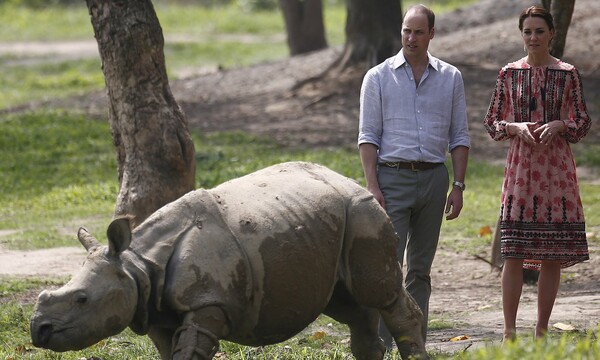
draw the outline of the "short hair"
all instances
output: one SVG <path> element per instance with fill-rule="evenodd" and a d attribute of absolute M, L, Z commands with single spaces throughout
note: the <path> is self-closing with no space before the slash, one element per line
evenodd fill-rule
<path fill-rule="evenodd" d="M 435 15 L 433 11 L 426 6 L 422 4 L 418 4 L 412 6 L 408 8 L 404 14 L 404 19 L 408 13 L 412 11 L 425 14 L 426 15 L 428 20 L 429 30 L 431 30 L 435 25 Z"/>
<path fill-rule="evenodd" d="M 554 28 L 553 16 L 551 14 L 547 9 L 541 6 L 532 6 L 523 10 L 519 18 L 519 30 L 522 31 L 523 27 L 524 20 L 530 17 L 538 17 L 543 19 L 546 23 L 550 30 L 553 30 Z"/>

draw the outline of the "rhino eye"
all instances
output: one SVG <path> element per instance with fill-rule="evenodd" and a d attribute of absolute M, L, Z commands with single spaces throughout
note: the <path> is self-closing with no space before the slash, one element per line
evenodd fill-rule
<path fill-rule="evenodd" d="M 75 296 L 75 303 L 79 304 L 81 305 L 86 303 L 87 301 L 87 295 L 83 293 L 77 293 Z"/>

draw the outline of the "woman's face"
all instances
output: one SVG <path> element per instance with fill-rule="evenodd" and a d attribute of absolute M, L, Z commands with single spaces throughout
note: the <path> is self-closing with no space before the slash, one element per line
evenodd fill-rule
<path fill-rule="evenodd" d="M 545 20 L 540 17 L 529 17 L 523 20 L 523 29 L 521 34 L 528 53 L 533 54 L 545 54 L 549 53 L 550 43 L 554 34 L 554 30 L 550 30 Z"/>

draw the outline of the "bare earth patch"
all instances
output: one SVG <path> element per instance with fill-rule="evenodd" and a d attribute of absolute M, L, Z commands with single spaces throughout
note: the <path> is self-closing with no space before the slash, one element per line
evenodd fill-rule
<path fill-rule="evenodd" d="M 289 147 L 355 147 L 357 129 L 359 89 L 364 69 L 351 69 L 334 78 L 292 89 L 297 82 L 319 74 L 339 55 L 339 49 L 330 49 L 320 52 L 247 68 L 213 72 L 200 76 L 192 76 L 171 82 L 171 89 L 187 115 L 190 127 L 207 132 L 237 130 L 268 136 Z M 518 33 L 516 15 L 521 9 L 513 0 L 482 0 L 474 5 L 453 13 L 439 16 L 437 22 L 438 32 L 432 43 L 432 54 L 457 65 L 462 72 L 465 82 L 472 140 L 471 157 L 502 163 L 506 153 L 506 145 L 492 142 L 483 129 L 482 122 L 499 68 L 508 62 L 524 56 Z M 497 342 L 501 339 L 502 321 L 499 274 L 486 263 L 467 254 L 460 254 L 441 247 L 433 266 L 433 289 L 430 318 L 452 323 L 452 329 L 432 330 L 427 341 L 429 350 L 456 351 L 485 345 L 489 341 Z M 577 330 L 597 329 L 600 318 L 600 268 L 598 247 L 591 247 L 591 261 L 564 270 L 561 288 L 550 323 L 569 323 Z M 600 61 L 597 56 L 600 44 L 600 2 L 593 0 L 578 0 L 568 38 L 565 61 L 575 64 L 582 72 L 588 109 L 595 123 L 600 117 Z M 0 246 L 0 278 L 25 276 L 44 277 L 70 276 L 78 270 L 86 254 L 82 247 L 27 251 L 8 251 Z M 41 106 L 67 107 L 82 110 L 100 119 L 107 119 L 107 103 L 105 93 L 93 93 L 64 100 L 32 104 L 7 111 L 20 111 Z M 523 334 L 531 334 L 535 323 L 537 295 L 535 286 L 525 285 L 518 322 Z M 581 145 L 597 144 L 600 139 L 600 127 L 596 124 Z M 581 170 L 580 175 L 594 177 L 595 173 Z M 453 337 L 465 335 L 466 340 L 448 341 Z M 92 50 L 88 56 L 98 56 Z"/>

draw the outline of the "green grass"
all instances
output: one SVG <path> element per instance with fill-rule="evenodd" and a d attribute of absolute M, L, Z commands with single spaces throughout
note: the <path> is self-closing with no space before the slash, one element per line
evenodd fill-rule
<path fill-rule="evenodd" d="M 118 335 L 110 337 L 84 350 L 58 353 L 33 347 L 31 343 L 28 324 L 32 311 L 32 304 L 8 300 L 1 290 L 6 287 L 19 288 L 19 292 L 26 290 L 45 288 L 58 285 L 57 283 L 43 283 L 39 281 L 18 279 L 3 279 L 4 285 L 0 285 L 0 359 L 15 359 L 46 360 L 50 359 L 73 360 L 97 358 L 105 360 L 140 359 L 160 359 L 155 349 L 148 337 L 136 335 L 128 329 Z M 232 360 L 261 359 L 311 360 L 344 360 L 350 358 L 349 339 L 346 327 L 325 316 L 321 316 L 305 330 L 296 336 L 280 344 L 262 347 L 247 347 L 221 340 L 220 355 Z M 598 330 L 578 333 L 553 334 L 546 339 L 536 341 L 526 337 L 504 347 L 492 344 L 477 349 L 449 354 L 430 351 L 431 359 L 488 360 L 519 359 L 524 360 L 592 360 L 600 358 L 600 347 L 598 339 Z M 398 352 L 394 351 L 385 355 L 385 360 L 399 360 Z"/>
<path fill-rule="evenodd" d="M 69 360 L 92 359 L 114 360 L 133 359 L 160 359 L 154 346 L 148 338 L 137 336 L 129 329 L 116 336 L 110 337 L 91 347 L 82 351 L 59 353 L 35 348 L 31 343 L 29 327 L 29 319 L 32 313 L 33 306 L 12 302 L 3 304 L 0 308 L 0 359 L 54 359 Z"/>
<path fill-rule="evenodd" d="M 0 171 L 3 175 L 0 179 L 0 230 L 18 230 L 19 232 L 0 238 L 4 245 L 11 248 L 26 249 L 71 245 L 78 226 L 85 226 L 95 233 L 103 233 L 111 215 L 118 190 L 115 155 L 107 123 L 64 111 L 54 110 L 6 116 L 0 124 Z M 353 149 L 286 149 L 268 139 L 259 138 L 243 133 L 216 133 L 206 134 L 194 133 L 197 168 L 197 187 L 211 188 L 222 182 L 276 163 L 293 160 L 309 161 L 323 164 L 364 184 L 364 179 L 357 152 Z M 481 228 L 487 226 L 494 228 L 497 216 L 503 169 L 501 165 L 489 165 L 482 162 L 470 161 L 467 178 L 468 189 L 464 194 L 465 207 L 460 217 L 452 221 L 444 221 L 442 231 L 442 245 L 458 251 L 477 253 L 488 250 L 492 236 L 479 236 Z M 587 219 L 588 231 L 597 232 L 600 228 L 600 185 L 581 181 L 581 192 Z M 580 157 L 589 153 L 581 148 Z"/>
<path fill-rule="evenodd" d="M 18 232 L 4 236 L 0 240 L 4 246 L 17 249 L 27 249 L 74 245 L 74 236 L 79 226 L 85 226 L 94 233 L 103 233 L 110 220 L 118 190 L 115 155 L 107 123 L 60 111 L 9 114 L 0 124 L 0 153 L 5 154 L 0 159 L 0 171 L 3 175 L 0 179 L 0 230 L 18 230 Z M 362 174 L 356 152 L 342 149 L 300 150 L 288 151 L 267 139 L 261 139 L 242 133 L 194 135 L 197 152 L 197 185 L 209 189 L 220 183 L 275 163 L 293 160 L 302 160 L 328 164 L 331 168 L 359 180 Z"/>
<path fill-rule="evenodd" d="M 560 336 L 551 336 L 537 341 L 530 338 L 520 339 L 508 344 L 504 347 L 496 346 L 488 346 L 471 351 L 454 354 L 449 357 L 440 357 L 440 359 L 471 360 L 493 360 L 510 359 L 533 360 L 589 360 L 600 359 L 600 343 L 598 340 L 598 330 L 582 333 L 567 333 Z"/>
<path fill-rule="evenodd" d="M 0 98 L 0 109 L 18 105 L 32 101 L 42 101 L 84 94 L 92 90 L 98 90 L 104 88 L 104 78 L 100 66 L 100 59 L 92 59 L 72 61 L 62 61 L 54 63 L 42 63 L 38 60 L 22 65 L 14 65 L 22 63 L 11 57 L 0 57 L 0 65 L 3 69 L 0 73 L 0 90 L 3 94 Z"/>

